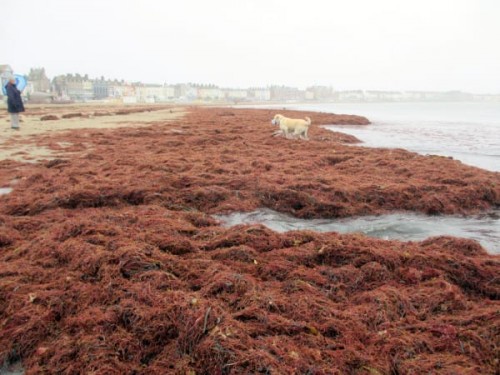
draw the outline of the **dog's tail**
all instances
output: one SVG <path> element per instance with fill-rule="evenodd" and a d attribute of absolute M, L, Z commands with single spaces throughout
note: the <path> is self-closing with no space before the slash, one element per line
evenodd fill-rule
<path fill-rule="evenodd" d="M 310 124 L 311 126 L 311 119 L 309 117 L 305 117 L 305 118 L 307 122 L 308 127 Z"/>

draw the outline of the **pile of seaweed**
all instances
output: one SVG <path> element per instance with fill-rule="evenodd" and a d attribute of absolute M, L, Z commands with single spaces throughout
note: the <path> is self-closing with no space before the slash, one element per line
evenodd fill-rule
<path fill-rule="evenodd" d="M 40 144 L 55 145 L 63 140 L 74 145 L 61 151 L 59 159 L 31 165 L 0 161 L 0 185 L 16 179 L 13 193 L 0 197 L 0 363 L 21 360 L 27 373 L 196 374 L 292 373 L 317 374 L 495 373 L 499 369 L 500 305 L 500 258 L 489 254 L 475 241 L 440 236 L 420 242 L 385 241 L 354 234 L 320 233 L 301 231 L 278 234 L 258 224 L 224 228 L 209 214 L 268 207 L 303 217 L 336 217 L 402 210 L 420 211 L 432 214 L 477 212 L 500 204 L 500 175 L 464 165 L 452 159 L 417 155 L 403 150 L 365 149 L 352 145 L 352 138 L 315 127 L 310 129 L 310 142 L 273 137 L 270 110 L 232 110 L 192 108 L 184 119 L 147 128 L 74 132 L 39 137 Z M 291 112 L 284 115 L 310 116 L 315 124 L 336 122 L 341 116 Z"/>
<path fill-rule="evenodd" d="M 107 116 L 122 115 L 163 110 L 173 108 L 168 105 L 129 105 L 125 106 L 121 105 L 106 105 L 100 106 L 96 104 L 92 105 L 84 104 L 73 104 L 69 105 L 56 106 L 54 105 L 48 106 L 30 106 L 25 114 L 28 117 L 39 117 L 41 121 L 56 120 L 60 118 L 77 118 L 79 117 L 86 118 L 94 116 Z"/>

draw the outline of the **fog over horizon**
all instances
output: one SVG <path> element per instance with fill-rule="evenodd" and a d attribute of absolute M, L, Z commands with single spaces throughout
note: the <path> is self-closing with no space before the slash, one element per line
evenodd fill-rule
<path fill-rule="evenodd" d="M 19 0 L 3 3 L 0 30 L 2 49 L 0 64 L 10 64 L 16 73 L 27 74 L 32 67 L 44 67 L 49 77 L 69 73 L 151 83 L 176 83 L 191 82 L 229 87 L 265 87 L 271 85 L 284 85 L 302 88 L 314 85 L 330 86 L 338 90 L 391 90 L 448 91 L 457 90 L 475 93 L 500 94 L 500 21 L 500 0 L 445 0 L 399 1 L 395 0 L 363 1 L 313 0 L 309 1 L 271 0 L 240 1 L 222 0 L 203 1 L 193 0 L 170 2 L 151 0 L 75 0 L 71 1 L 53 0 Z"/>

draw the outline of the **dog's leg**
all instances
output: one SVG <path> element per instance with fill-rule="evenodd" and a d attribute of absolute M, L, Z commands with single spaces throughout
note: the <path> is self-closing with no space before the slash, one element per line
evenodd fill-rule
<path fill-rule="evenodd" d="M 288 132 L 286 127 L 284 127 L 280 126 L 280 130 L 281 130 L 284 137 L 287 138 L 288 138 Z"/>
<path fill-rule="evenodd" d="M 302 139 L 309 140 L 308 133 L 308 128 L 306 128 L 304 132 L 304 138 Z"/>

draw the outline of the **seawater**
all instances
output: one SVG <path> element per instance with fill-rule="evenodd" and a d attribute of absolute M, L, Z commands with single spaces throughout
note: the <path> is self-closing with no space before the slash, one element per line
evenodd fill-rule
<path fill-rule="evenodd" d="M 422 154 L 428 154 L 450 156 L 466 164 L 493 171 L 500 171 L 500 102 L 418 102 L 414 103 L 336 103 L 314 104 L 284 104 L 264 107 L 268 108 L 301 110 L 343 114 L 353 114 L 367 117 L 373 124 L 360 126 L 350 125 L 336 125 L 324 126 L 329 129 L 354 135 L 364 143 L 360 144 L 367 147 L 402 148 Z"/>
<path fill-rule="evenodd" d="M 9 187 L 5 188 L 0 188 L 0 195 L 5 195 L 10 193 L 14 190 L 12 188 L 8 188 Z"/>
<path fill-rule="evenodd" d="M 310 230 L 319 232 L 362 233 L 368 236 L 377 238 L 406 241 L 420 241 L 430 237 L 445 235 L 476 240 L 490 253 L 500 254 L 500 211 L 469 218 L 450 216 L 429 216 L 407 213 L 400 213 L 376 216 L 368 216 L 355 218 L 337 219 L 300 219 L 268 209 L 262 209 L 251 212 L 245 213 L 234 213 L 227 215 L 216 215 L 215 218 L 221 222 L 224 226 L 229 227 L 241 224 L 262 224 L 275 231 L 282 232 L 297 230 Z"/>
<path fill-rule="evenodd" d="M 415 103 L 343 103 L 287 104 L 255 106 L 261 108 L 301 110 L 365 116 L 371 121 L 371 125 L 334 125 L 324 126 L 328 129 L 347 133 L 355 136 L 362 141 L 361 146 L 388 148 L 402 148 L 425 155 L 439 155 L 451 157 L 469 165 L 496 172 L 500 171 L 500 102 L 427 102 Z M 264 209 L 251 213 L 236 213 L 229 216 L 219 218 L 227 225 L 255 222 L 261 223 L 277 231 L 304 229 L 323 231 L 352 232 L 362 232 L 369 236 L 391 239 L 407 240 L 422 240 L 428 237 L 440 235 L 449 235 L 477 240 L 486 249 L 492 253 L 500 254 L 500 222 L 498 210 L 480 217 L 466 218 L 450 216 L 427 216 L 407 213 L 336 220 L 302 220 Z"/>

